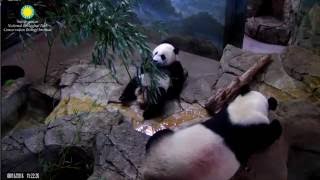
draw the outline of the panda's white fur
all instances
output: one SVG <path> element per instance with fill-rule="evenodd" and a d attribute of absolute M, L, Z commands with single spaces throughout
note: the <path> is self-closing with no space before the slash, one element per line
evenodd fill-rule
<path fill-rule="evenodd" d="M 157 66 L 159 71 L 163 72 L 161 76 L 158 75 L 156 84 L 157 92 L 156 98 L 151 96 L 149 92 L 151 85 L 150 75 L 141 68 L 141 72 L 138 72 L 139 76 L 135 76 L 127 85 L 119 99 L 123 104 L 129 104 L 136 100 L 142 109 L 144 109 L 143 114 L 143 119 L 150 119 L 155 117 L 161 115 L 167 100 L 178 99 L 182 90 L 187 76 L 180 61 L 177 61 L 177 54 L 179 53 L 179 49 L 170 44 L 166 43 L 162 43 L 153 50 L 152 59 L 146 59 L 152 61 L 153 65 Z M 152 101 L 149 99 L 152 98 Z"/>
<path fill-rule="evenodd" d="M 153 149 L 149 154 L 144 166 L 143 172 L 145 179 L 152 177 L 158 177 L 156 178 L 165 180 L 169 179 L 198 180 L 225 180 L 231 178 L 240 165 L 232 151 L 224 144 L 223 139 L 219 135 L 214 133 L 204 126 L 199 124 L 189 127 L 162 139 Z"/>
<path fill-rule="evenodd" d="M 150 149 L 143 167 L 143 175 L 146 180 L 172 180 L 176 179 L 191 180 L 228 180 L 234 175 L 240 166 L 239 158 L 237 159 L 235 151 L 245 149 L 241 143 L 237 148 L 232 150 L 226 143 L 235 142 L 239 145 L 237 134 L 234 139 L 227 141 L 222 137 L 221 132 L 217 133 L 216 130 L 221 130 L 226 131 L 223 126 L 230 122 L 230 126 L 228 126 L 227 131 L 231 131 L 231 127 L 240 125 L 243 131 L 239 132 L 241 137 L 243 132 L 247 132 L 245 128 L 257 124 L 270 124 L 268 117 L 268 111 L 269 107 L 267 98 L 259 92 L 255 91 L 250 91 L 244 95 L 240 95 L 232 102 L 228 106 L 225 110 L 223 116 L 216 117 L 221 119 L 208 120 L 209 124 L 198 124 L 169 134 L 157 139 Z M 250 143 L 251 140 L 241 139 L 241 142 Z M 222 121 L 213 125 L 209 123 L 219 120 Z M 213 129 L 211 126 L 215 126 Z"/>
<path fill-rule="evenodd" d="M 168 89 L 170 85 L 170 79 L 168 75 L 164 74 L 163 75 L 162 77 L 158 77 L 158 79 L 157 83 L 158 87 L 161 87 L 165 89 L 165 90 L 169 90 Z M 151 84 L 151 80 L 150 75 L 145 73 L 146 74 L 141 74 L 140 77 L 141 82 L 142 86 L 149 87 Z"/>
<path fill-rule="evenodd" d="M 264 123 L 270 123 L 269 119 L 268 118 L 268 101 L 266 97 L 259 92 L 255 91 L 251 91 L 244 95 L 245 96 L 240 95 L 232 102 L 229 105 L 227 109 L 228 114 L 230 119 L 233 124 L 244 125 L 248 125 Z"/>
<path fill-rule="evenodd" d="M 167 66 L 171 64 L 177 60 L 177 56 L 174 52 L 175 47 L 170 44 L 166 43 L 163 43 L 159 45 L 153 50 L 153 55 L 152 59 L 154 63 L 160 66 Z M 161 87 L 165 89 L 166 90 L 169 88 L 170 84 L 170 79 L 168 75 L 164 74 L 163 73 L 162 77 L 158 77 L 158 87 Z M 150 86 L 151 82 L 151 79 L 149 74 L 141 74 L 140 77 L 141 82 L 143 86 L 147 87 Z M 164 60 L 161 56 L 164 56 L 165 58 Z"/>

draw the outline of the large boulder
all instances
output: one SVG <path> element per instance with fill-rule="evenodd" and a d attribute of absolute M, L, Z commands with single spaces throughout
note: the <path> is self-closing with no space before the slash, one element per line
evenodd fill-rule
<path fill-rule="evenodd" d="M 282 63 L 284 68 L 289 75 L 295 79 L 301 81 L 309 87 L 311 91 L 315 92 L 319 91 L 320 87 L 320 56 L 316 55 L 312 51 L 299 47 L 298 47 L 293 46 L 288 48 L 284 56 Z M 320 94 L 314 94 L 319 97 L 320 97 Z"/>
<path fill-rule="evenodd" d="M 23 78 L 20 78 L 16 80 L 12 80 L 12 83 L 8 84 L 5 84 L 1 89 L 1 125 L 4 126 L 4 124 L 11 126 L 15 125 L 17 123 L 18 117 L 22 114 L 19 114 L 19 110 L 21 110 L 21 109 L 26 102 L 28 95 L 28 88 L 30 84 L 30 83 L 27 79 Z"/>
<path fill-rule="evenodd" d="M 315 2 L 313 6 L 309 10 L 306 6 L 305 8 L 302 4 L 302 7 L 299 13 L 299 17 L 303 16 L 301 21 L 296 28 L 294 33 L 293 36 L 292 44 L 305 48 L 312 50 L 316 54 L 320 55 L 320 9 L 320 4 Z M 304 11 L 308 11 L 305 14 Z M 309 4 L 307 3 L 305 2 L 305 4 Z"/>
<path fill-rule="evenodd" d="M 278 111 L 277 112 L 278 119 L 280 119 L 282 123 L 285 128 L 285 134 L 289 145 L 288 168 L 288 178 L 293 180 L 306 179 L 320 179 L 320 162 L 320 130 L 319 132 L 320 124 L 320 106 L 305 100 L 306 101 L 296 100 L 281 103 Z"/>
<path fill-rule="evenodd" d="M 220 67 L 220 63 L 207 58 L 202 57 L 193 55 L 188 53 L 181 53 L 179 57 L 183 66 L 188 72 L 188 78 L 185 84 L 185 86 L 181 94 L 182 99 L 189 103 L 196 103 L 196 102 L 200 103 L 208 99 L 212 93 L 213 88 L 221 73 Z"/>
<path fill-rule="evenodd" d="M 286 24 L 282 21 L 277 19 L 277 18 L 269 16 L 263 16 L 259 17 L 256 17 L 248 18 L 246 23 L 245 26 L 245 33 L 249 36 L 257 40 L 268 43 L 275 44 L 283 45 L 287 45 L 288 42 L 290 38 L 290 35 L 291 31 L 287 24 Z"/>

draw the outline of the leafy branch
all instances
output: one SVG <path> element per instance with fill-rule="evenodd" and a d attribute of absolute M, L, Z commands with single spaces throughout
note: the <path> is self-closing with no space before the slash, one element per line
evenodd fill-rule
<path fill-rule="evenodd" d="M 95 36 L 95 43 L 92 55 L 92 63 L 104 65 L 115 75 L 116 74 L 115 61 L 116 57 L 122 61 L 120 63 L 124 66 L 130 78 L 131 78 L 129 71 L 129 65 L 134 63 L 129 59 L 137 50 L 143 59 L 148 58 L 151 53 L 146 41 L 146 36 L 139 32 L 137 26 L 130 22 L 131 17 L 133 14 L 132 10 L 133 6 L 136 1 L 123 0 L 117 1 L 107 0 L 103 1 L 91 0 L 67 0 L 62 8 L 58 11 L 58 15 L 63 15 L 64 22 L 62 23 L 64 27 L 61 35 L 63 41 L 67 44 L 71 42 L 73 44 L 77 44 L 83 40 L 91 36 Z"/>
<path fill-rule="evenodd" d="M 61 37 L 64 43 L 77 45 L 78 43 L 87 38 L 93 36 L 95 37 L 95 42 L 92 57 L 93 63 L 103 65 L 110 69 L 112 75 L 116 79 L 115 59 L 119 59 L 121 64 L 122 64 L 131 80 L 132 77 L 129 71 L 129 66 L 133 65 L 137 66 L 134 61 L 130 59 L 137 51 L 142 59 L 151 59 L 151 51 L 146 42 L 147 37 L 139 31 L 139 27 L 131 22 L 131 17 L 135 14 L 132 10 L 137 0 L 120 0 L 116 1 L 112 0 L 106 0 L 102 1 L 94 0 L 66 0 L 63 6 L 57 12 L 56 17 L 62 17 L 62 22 L 56 21 L 62 29 Z M 150 74 L 151 80 L 150 96 L 152 101 L 154 101 L 158 94 L 157 87 L 158 78 L 162 76 L 161 72 L 157 69 L 158 68 L 147 60 L 142 65 L 142 69 L 146 72 Z"/>

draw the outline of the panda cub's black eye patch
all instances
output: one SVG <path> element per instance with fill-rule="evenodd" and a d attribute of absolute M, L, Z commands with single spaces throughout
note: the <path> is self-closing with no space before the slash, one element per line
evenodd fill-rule
<path fill-rule="evenodd" d="M 161 55 L 161 59 L 164 60 L 166 59 L 165 55 Z"/>

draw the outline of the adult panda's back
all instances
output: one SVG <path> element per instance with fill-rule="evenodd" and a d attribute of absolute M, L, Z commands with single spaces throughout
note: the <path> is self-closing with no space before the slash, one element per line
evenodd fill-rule
<path fill-rule="evenodd" d="M 223 140 L 219 135 L 208 129 L 204 126 L 199 124 L 179 131 L 162 139 L 154 148 L 149 157 L 144 167 L 144 172 L 145 178 L 153 177 L 149 179 L 161 179 L 165 180 L 170 179 L 203 180 L 209 179 L 212 180 L 225 180 L 231 178 L 235 171 L 239 168 L 239 164 L 235 156 L 230 149 L 226 147 Z"/>

